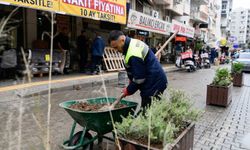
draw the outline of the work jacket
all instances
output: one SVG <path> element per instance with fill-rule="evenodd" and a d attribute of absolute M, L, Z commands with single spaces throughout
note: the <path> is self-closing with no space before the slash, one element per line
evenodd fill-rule
<path fill-rule="evenodd" d="M 125 67 L 129 78 L 131 82 L 130 83 L 127 88 L 128 93 L 131 95 L 135 93 L 138 89 L 141 91 L 141 95 L 142 97 L 153 96 L 158 92 L 164 91 L 166 89 L 167 85 L 167 78 L 165 73 L 161 65 L 157 59 L 154 54 L 145 43 L 139 40 L 126 37 L 125 44 L 123 49 L 125 57 Z"/>

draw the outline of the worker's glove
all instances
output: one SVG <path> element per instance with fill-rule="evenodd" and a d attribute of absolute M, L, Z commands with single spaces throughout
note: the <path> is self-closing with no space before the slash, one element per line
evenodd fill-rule
<path fill-rule="evenodd" d="M 123 96 L 124 97 L 131 95 L 129 94 L 127 88 L 125 88 L 122 90 Z"/>

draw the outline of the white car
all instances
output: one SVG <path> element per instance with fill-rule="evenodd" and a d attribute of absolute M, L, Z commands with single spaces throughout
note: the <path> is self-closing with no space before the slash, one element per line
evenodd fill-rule
<path fill-rule="evenodd" d="M 242 52 L 244 53 L 239 53 L 239 58 L 235 59 L 233 63 L 235 63 L 239 62 L 243 64 L 244 66 L 243 71 L 250 71 L 250 52 Z"/>

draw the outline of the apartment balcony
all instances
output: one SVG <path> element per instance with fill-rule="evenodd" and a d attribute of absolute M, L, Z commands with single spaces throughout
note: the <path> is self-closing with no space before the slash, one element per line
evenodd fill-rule
<path fill-rule="evenodd" d="M 185 3 L 184 7 L 184 11 L 183 14 L 186 15 L 190 15 L 190 4 L 186 3 Z"/>
<path fill-rule="evenodd" d="M 175 13 L 176 16 L 182 16 L 184 13 L 184 4 L 180 1 L 182 0 L 172 0 L 172 3 L 170 5 L 165 7 L 165 9 L 172 11 L 174 13 Z"/>
<path fill-rule="evenodd" d="M 208 5 L 209 4 L 209 0 L 191 0 L 191 3 L 197 5 Z"/>
<path fill-rule="evenodd" d="M 207 5 L 201 5 L 199 8 L 200 11 L 208 15 L 209 11 L 209 9 Z"/>
<path fill-rule="evenodd" d="M 172 0 L 154 0 L 155 4 L 160 5 L 170 5 L 172 2 Z"/>
<path fill-rule="evenodd" d="M 208 23 L 208 15 L 203 12 L 199 11 L 200 12 L 191 12 L 191 16 L 190 19 L 196 22 L 201 23 Z"/>
<path fill-rule="evenodd" d="M 217 15 L 215 12 L 211 11 L 209 14 L 209 16 L 214 20 L 212 21 L 216 21 Z"/>

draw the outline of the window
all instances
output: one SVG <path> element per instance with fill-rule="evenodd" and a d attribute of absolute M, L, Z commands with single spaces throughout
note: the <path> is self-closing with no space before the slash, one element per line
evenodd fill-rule
<path fill-rule="evenodd" d="M 222 4 L 222 9 L 226 9 L 227 5 L 226 4 Z"/>
<path fill-rule="evenodd" d="M 136 0 L 136 10 L 140 12 L 143 12 L 143 3 L 140 1 Z"/>
<path fill-rule="evenodd" d="M 226 11 L 225 10 L 220 13 L 225 14 L 226 14 Z"/>

